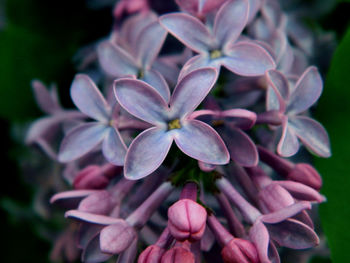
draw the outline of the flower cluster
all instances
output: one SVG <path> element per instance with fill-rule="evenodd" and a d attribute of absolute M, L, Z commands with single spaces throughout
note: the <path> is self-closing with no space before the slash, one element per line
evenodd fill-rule
<path fill-rule="evenodd" d="M 200 262 L 205 253 L 207 262 L 221 255 L 223 262 L 280 262 L 280 248 L 303 249 L 317 246 L 319 242 L 309 210 L 313 204 L 321 203 L 326 199 L 319 193 L 322 183 L 320 175 L 309 163 L 294 162 L 293 156 L 298 154 L 298 161 L 308 154 L 300 149 L 301 144 L 313 154 L 323 157 L 331 156 L 328 136 L 322 125 L 310 117 L 310 108 L 320 97 L 323 86 L 320 74 L 315 66 L 309 66 L 312 48 L 312 32 L 306 44 L 294 15 L 283 12 L 277 0 L 175 0 L 180 11 L 158 15 L 151 10 L 152 1 L 140 0 L 121 1 L 116 4 L 113 13 L 117 22 L 109 37 L 100 41 L 88 56 L 81 58 L 81 72 L 73 80 L 70 91 L 71 98 L 78 110 L 67 110 L 60 107 L 55 88 L 47 89 L 40 81 L 33 81 L 32 85 L 40 108 L 49 115 L 33 123 L 28 133 L 27 143 L 37 145 L 55 161 L 65 166 L 64 176 L 74 189 L 58 193 L 50 201 L 67 209 L 66 216 L 79 223 L 77 238 L 83 262 L 103 262 L 116 255 L 119 262 Z M 74 236 L 71 230 L 64 238 L 69 245 Z M 56 141 L 60 141 L 59 149 L 55 150 Z"/>

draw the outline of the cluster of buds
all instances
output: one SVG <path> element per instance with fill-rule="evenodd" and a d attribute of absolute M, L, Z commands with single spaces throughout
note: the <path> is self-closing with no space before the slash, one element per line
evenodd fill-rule
<path fill-rule="evenodd" d="M 309 163 L 295 163 L 291 157 L 297 154 L 301 160 L 307 153 L 298 150 L 303 144 L 313 154 L 323 157 L 331 156 L 328 135 L 322 125 L 310 117 L 309 109 L 321 95 L 323 84 L 317 68 L 308 64 L 313 51 L 312 32 L 296 22 L 296 15 L 283 12 L 277 0 L 176 0 L 180 12 L 157 15 L 151 9 L 152 1 L 142 0 L 119 1 L 114 9 L 115 24 L 109 37 L 98 42 L 86 57 L 81 57 L 81 72 L 74 78 L 70 91 L 71 97 L 78 110 L 66 110 L 59 103 L 55 87 L 48 89 L 40 81 L 33 81 L 32 85 L 40 108 L 49 115 L 33 123 L 28 133 L 27 142 L 38 146 L 54 160 L 65 166 L 64 178 L 75 189 L 57 193 L 50 201 L 67 209 L 66 216 L 79 225 L 76 235 L 83 262 L 104 262 L 117 255 L 117 262 L 161 263 L 176 262 L 200 262 L 205 254 L 206 263 L 221 257 L 224 262 L 268 263 L 280 261 L 279 248 L 303 249 L 315 247 L 319 242 L 309 210 L 313 204 L 322 203 L 325 199 L 319 192 L 323 182 L 317 171 Z M 73 235 L 71 230 L 64 238 L 70 240 Z M 307 31 L 309 41 L 302 41 Z M 59 150 L 54 148 L 60 142 Z"/>

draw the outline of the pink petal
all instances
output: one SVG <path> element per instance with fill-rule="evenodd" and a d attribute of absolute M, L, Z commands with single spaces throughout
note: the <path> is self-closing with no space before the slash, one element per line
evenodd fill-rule
<path fill-rule="evenodd" d="M 299 148 L 299 144 L 298 140 L 294 131 L 290 126 L 288 121 L 286 117 L 283 122 L 283 129 L 281 138 L 278 144 L 277 149 L 278 154 L 279 154 L 284 157 L 288 157 L 292 156 L 297 152 Z"/>
<path fill-rule="evenodd" d="M 109 225 L 114 224 L 125 221 L 123 219 L 115 218 L 114 218 L 107 216 L 101 215 L 97 215 L 89 213 L 76 210 L 70 210 L 65 213 L 65 217 L 73 218 L 95 224 L 105 225 Z"/>
<path fill-rule="evenodd" d="M 154 89 L 156 89 L 166 102 L 169 102 L 170 96 L 170 92 L 169 87 L 163 76 L 157 71 L 155 70 L 148 70 L 144 72 L 144 77 L 141 79 L 143 80 L 147 83 L 151 85 Z"/>

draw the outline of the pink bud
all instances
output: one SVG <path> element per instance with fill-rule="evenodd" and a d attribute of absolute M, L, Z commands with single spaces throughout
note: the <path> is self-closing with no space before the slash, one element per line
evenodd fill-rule
<path fill-rule="evenodd" d="M 202 206 L 195 202 L 189 199 L 181 199 L 171 206 L 168 211 L 168 224 L 170 232 L 174 237 L 176 239 L 180 241 L 189 240 L 190 242 L 194 242 L 201 239 L 204 233 L 206 224 L 207 212 Z"/>
<path fill-rule="evenodd" d="M 78 210 L 80 211 L 101 215 L 107 215 L 112 209 L 115 204 L 114 199 L 113 201 L 112 196 L 108 191 L 102 190 L 95 193 L 90 194 L 90 195 L 82 200 L 79 204 Z"/>
<path fill-rule="evenodd" d="M 162 257 L 160 262 L 163 263 L 193 263 L 195 262 L 195 258 L 193 254 L 187 249 L 182 247 L 173 247 L 165 253 Z"/>
<path fill-rule="evenodd" d="M 75 178 L 73 184 L 75 189 L 101 189 L 105 188 L 108 184 L 109 183 L 109 179 L 104 176 L 103 171 L 100 166 L 96 165 L 89 165 L 79 172 Z"/>
<path fill-rule="evenodd" d="M 293 204 L 295 203 L 294 199 L 288 191 L 281 186 L 277 184 L 270 184 L 262 189 L 259 193 L 259 203 L 263 211 L 266 213 L 277 211 L 283 208 Z"/>
<path fill-rule="evenodd" d="M 302 183 L 311 187 L 317 190 L 321 189 L 322 183 L 322 179 L 318 172 L 311 165 L 304 163 L 300 163 L 295 165 L 294 169 L 293 169 L 288 173 L 287 178 L 294 181 Z"/>
<path fill-rule="evenodd" d="M 161 258 L 165 251 L 166 250 L 156 245 L 150 245 L 152 246 L 148 246 L 140 255 L 138 259 L 138 263 L 156 263 L 160 262 Z"/>
<path fill-rule="evenodd" d="M 258 263 L 259 261 L 258 255 L 255 246 L 250 242 L 246 240 L 237 238 L 235 238 L 226 244 L 226 245 L 222 250 L 221 252 L 223 260 L 226 263 Z"/>

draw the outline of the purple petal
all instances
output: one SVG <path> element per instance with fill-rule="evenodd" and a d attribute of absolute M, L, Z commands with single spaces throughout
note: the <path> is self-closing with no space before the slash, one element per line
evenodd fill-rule
<path fill-rule="evenodd" d="M 142 30 L 136 42 L 137 57 L 140 63 L 144 69 L 149 69 L 151 65 L 158 55 L 163 44 L 165 40 L 167 33 L 164 29 L 159 23 L 158 21 L 155 21 Z"/>
<path fill-rule="evenodd" d="M 137 75 L 138 71 L 138 67 L 131 56 L 121 48 L 115 45 L 108 41 L 107 41 L 100 44 L 97 49 L 99 62 L 104 71 L 108 74 L 113 77 L 121 77 L 127 75 Z"/>
<path fill-rule="evenodd" d="M 208 94 L 215 83 L 217 79 L 218 75 L 216 70 L 212 68 L 202 68 L 194 71 L 182 78 L 176 87 L 174 91 L 170 100 L 170 108 L 173 113 L 180 117 L 182 117 L 193 112 Z"/>
<path fill-rule="evenodd" d="M 53 96 L 41 81 L 37 80 L 33 80 L 31 83 L 32 89 L 33 89 L 35 98 L 38 105 L 43 112 L 51 114 L 55 112 L 60 110 L 61 108 L 56 99 L 55 100 L 56 95 Z M 57 91 L 55 90 L 51 92 L 53 93 L 57 93 Z"/>
<path fill-rule="evenodd" d="M 81 200 L 85 198 L 91 194 L 98 192 L 99 191 L 93 190 L 70 190 L 72 191 L 67 191 L 56 194 L 50 199 L 50 203 L 54 203 L 61 207 L 63 207 L 66 209 L 72 209 L 77 208 Z"/>
<path fill-rule="evenodd" d="M 106 134 L 108 130 L 105 125 L 100 124 L 96 122 L 89 123 L 85 123 L 80 125 L 69 132 L 64 138 L 61 144 L 59 152 L 58 159 L 61 162 L 69 162 L 74 160 L 84 155 L 90 151 L 95 147 L 102 141 Z"/>
<path fill-rule="evenodd" d="M 183 152 L 193 158 L 206 163 L 213 164 L 223 165 L 229 163 L 229 154 L 227 149 L 223 141 L 215 130 L 210 126 L 200 121 L 194 120 L 190 120 L 187 122 L 182 124 L 182 128 L 174 131 L 176 131 L 174 138 L 177 145 Z"/>
<path fill-rule="evenodd" d="M 97 263 L 106 261 L 112 256 L 111 254 L 103 253 L 100 248 L 99 236 L 101 236 L 98 234 L 90 240 L 83 252 L 82 257 L 83 262 L 88 263 Z"/>
<path fill-rule="evenodd" d="M 262 1 L 260 0 L 249 0 L 249 10 L 248 19 L 248 23 L 254 19 L 262 4 Z"/>
<path fill-rule="evenodd" d="M 104 121 L 108 120 L 111 110 L 109 106 L 101 93 L 97 87 L 94 83 L 88 76 L 84 74 L 77 74 L 72 84 L 70 91 L 71 97 L 74 103 L 79 109 L 79 110 L 92 118 L 100 121 Z"/>
<path fill-rule="evenodd" d="M 266 224 L 272 239 L 276 241 L 279 245 L 294 249 L 304 249 L 314 247 L 319 244 L 319 239 L 317 235 L 312 228 L 301 222 L 294 219 L 289 219 L 277 224 Z"/>
<path fill-rule="evenodd" d="M 323 196 L 317 191 L 311 187 L 308 186 L 298 182 L 290 181 L 275 181 L 276 184 L 280 185 L 284 188 L 295 198 L 299 200 L 312 201 L 317 202 L 321 202 L 325 201 L 325 197 Z"/>
<path fill-rule="evenodd" d="M 93 238 L 100 233 L 100 232 L 104 226 L 102 225 L 90 224 L 85 222 L 82 224 L 80 224 L 79 229 L 77 234 L 78 238 L 78 247 L 82 249 L 85 249 L 86 247 Z"/>
<path fill-rule="evenodd" d="M 89 213 L 76 210 L 70 210 L 65 213 L 65 217 L 73 218 L 95 224 L 104 225 L 108 225 L 115 224 L 120 222 L 124 222 L 124 220 L 123 219 L 108 217 L 110 216 L 98 215 L 97 215 Z"/>
<path fill-rule="evenodd" d="M 220 45 L 224 47 L 229 44 L 236 41 L 240 35 L 244 28 L 247 22 L 248 16 L 248 0 L 237 0 L 235 1 L 228 1 L 221 6 L 215 17 L 214 26 L 214 34 Z"/>
<path fill-rule="evenodd" d="M 114 92 L 117 99 L 121 106 L 125 109 L 131 114 L 145 121 L 155 125 L 163 124 L 164 114 L 168 109 L 168 105 L 161 95 L 152 87 L 143 81 L 131 79 L 120 79 L 114 82 Z"/>
<path fill-rule="evenodd" d="M 107 215 L 112 209 L 113 203 L 111 194 L 107 191 L 106 190 L 102 190 L 92 194 L 82 200 L 79 205 L 78 210 L 84 212 L 96 214 L 101 215 Z"/>
<path fill-rule="evenodd" d="M 198 160 L 198 165 L 201 170 L 205 172 L 210 172 L 214 170 L 215 170 L 216 166 L 217 165 L 214 165 L 206 163 L 199 161 Z"/>
<path fill-rule="evenodd" d="M 140 133 L 132 142 L 129 148 L 126 156 L 124 169 L 124 173 L 127 178 L 131 180 L 136 180 L 144 177 L 148 175 L 157 169 L 161 164 L 164 160 L 169 150 L 173 140 L 172 136 L 167 132 L 163 130 L 156 127 L 154 127 Z"/>
<path fill-rule="evenodd" d="M 275 63 L 273 59 L 267 51 L 258 45 L 254 43 L 250 42 L 241 41 L 229 48 L 227 52 L 228 57 L 225 57 L 222 61 L 222 65 L 231 71 L 239 75 L 246 76 L 259 76 L 264 74 L 266 70 L 274 69 L 276 67 Z"/>
<path fill-rule="evenodd" d="M 266 72 L 266 77 L 268 82 L 272 87 L 277 94 L 284 100 L 287 100 L 289 96 L 289 86 L 287 78 L 279 71 L 275 70 L 268 70 L 270 71 Z"/>
<path fill-rule="evenodd" d="M 193 71 L 201 68 L 208 67 L 215 67 L 217 70 L 219 75 L 219 73 L 221 65 L 220 63 L 212 63 L 212 61 L 207 54 L 200 54 L 198 55 L 197 55 L 188 60 L 184 65 L 181 70 L 178 77 L 178 81 L 179 81 L 184 77 Z"/>
<path fill-rule="evenodd" d="M 233 127 L 229 129 L 225 129 L 225 133 L 224 131 L 223 136 L 230 154 L 231 159 L 240 165 L 246 167 L 252 167 L 258 165 L 258 153 L 254 142 L 250 138 L 250 137 L 241 130 Z"/>
<path fill-rule="evenodd" d="M 122 138 L 118 131 L 114 127 L 110 127 L 104 140 L 102 146 L 102 151 L 107 160 L 111 163 L 120 166 L 124 165 L 124 161 L 127 149 L 125 143 L 124 143 Z"/>
<path fill-rule="evenodd" d="M 230 109 L 232 110 L 227 110 L 222 112 L 222 116 L 226 119 L 224 120 L 227 121 L 231 124 L 241 129 L 249 129 L 253 127 L 256 121 L 257 117 L 256 113 L 243 109 Z"/>
<path fill-rule="evenodd" d="M 186 46 L 199 53 L 207 52 L 212 46 L 213 42 L 212 36 L 206 27 L 196 18 L 190 15 L 183 13 L 175 13 L 171 14 L 164 15 L 159 18 L 161 24 L 167 31 L 173 35 Z"/>
<path fill-rule="evenodd" d="M 278 144 L 277 149 L 278 154 L 284 157 L 288 157 L 292 156 L 297 152 L 299 148 L 299 144 L 298 140 L 294 131 L 290 126 L 288 120 L 285 118 L 283 122 L 283 129 L 281 138 Z"/>
<path fill-rule="evenodd" d="M 263 262 L 270 262 L 268 254 L 269 246 L 269 241 L 270 239 L 268 231 L 262 222 L 258 220 L 255 223 L 251 228 L 249 234 L 249 236 L 253 243 L 254 243 L 258 253 L 260 261 Z"/>
<path fill-rule="evenodd" d="M 137 238 L 135 238 L 128 248 L 119 255 L 116 263 L 131 263 L 135 262 L 135 257 L 137 256 L 138 248 L 138 242 Z M 145 229 L 144 227 L 143 229 Z"/>
<path fill-rule="evenodd" d="M 296 135 L 305 146 L 313 152 L 318 155 L 322 157 L 330 157 L 331 155 L 329 138 L 327 133 L 323 126 L 318 122 L 308 117 L 302 116 L 289 117 L 290 128 L 294 131 Z"/>
<path fill-rule="evenodd" d="M 158 71 L 154 70 L 144 71 L 144 78 L 143 76 L 142 80 L 149 84 L 154 88 L 156 89 L 166 102 L 169 102 L 170 96 L 170 91 L 167 83 L 164 78 Z"/>
<path fill-rule="evenodd" d="M 322 92 L 323 84 L 321 77 L 316 67 L 311 66 L 307 69 L 299 79 L 294 90 L 292 92 L 287 110 L 290 113 L 296 114 L 304 111 L 313 105 L 318 99 Z"/>
<path fill-rule="evenodd" d="M 281 222 L 289 218 L 294 216 L 300 212 L 306 209 L 311 209 L 311 203 L 306 201 L 302 201 L 286 207 L 278 211 L 263 215 L 260 218 L 264 223 L 273 224 Z"/>
<path fill-rule="evenodd" d="M 136 237 L 136 233 L 134 229 L 124 220 L 120 220 L 118 223 L 108 226 L 103 229 L 100 234 L 100 247 L 102 252 L 107 253 L 114 254 L 118 254 L 122 252 L 129 247 L 132 242 Z"/>

